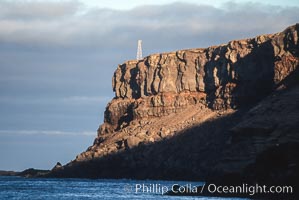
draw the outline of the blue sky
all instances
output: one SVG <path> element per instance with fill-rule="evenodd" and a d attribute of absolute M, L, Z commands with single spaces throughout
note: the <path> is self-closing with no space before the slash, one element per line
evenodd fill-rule
<path fill-rule="evenodd" d="M 125 0 L 105 0 L 99 1 L 93 0 L 83 1 L 41 0 L 37 1 L 29 0 L 2 0 L 0 4 L 0 160 L 0 169 L 11 170 L 21 170 L 31 167 L 49 169 L 58 161 L 64 164 L 91 145 L 96 135 L 97 128 L 103 121 L 103 113 L 108 102 L 114 96 L 111 85 L 111 80 L 113 73 L 117 66 L 127 60 L 135 58 L 136 54 L 137 40 L 142 38 L 144 55 L 181 49 L 203 47 L 225 43 L 231 40 L 252 37 L 259 34 L 279 32 L 288 26 L 299 22 L 298 5 L 296 1 L 245 1 L 197 1 L 193 0 L 177 2 L 169 0 L 149 1 Z"/>

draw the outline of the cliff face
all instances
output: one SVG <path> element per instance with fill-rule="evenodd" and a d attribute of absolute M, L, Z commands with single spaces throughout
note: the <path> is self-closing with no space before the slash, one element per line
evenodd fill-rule
<path fill-rule="evenodd" d="M 114 74 L 112 83 L 115 94 L 115 98 L 107 105 L 104 122 L 98 130 L 98 136 L 91 147 L 76 157 L 74 161 L 54 172 L 53 176 L 72 176 L 93 177 L 114 177 L 157 178 L 206 179 L 213 178 L 212 174 L 240 173 L 259 165 L 257 158 L 273 146 L 298 141 L 298 89 L 299 43 L 299 23 L 278 34 L 264 35 L 254 38 L 228 42 L 228 44 L 201 49 L 180 50 L 175 52 L 151 55 L 139 61 L 130 61 L 118 66 Z M 151 169 L 163 169 L 153 173 Z M 81 172 L 77 173 L 80 167 Z"/>
<path fill-rule="evenodd" d="M 112 100 L 108 106 L 105 114 L 105 123 L 112 126 L 110 131 L 114 130 L 124 122 L 128 123 L 135 119 L 141 119 L 145 117 L 155 117 L 177 112 L 177 110 L 191 104 L 203 103 L 213 110 L 218 110 L 238 107 L 239 105 L 243 105 L 249 101 L 254 101 L 259 99 L 271 92 L 273 88 L 296 68 L 298 61 L 295 56 L 298 54 L 298 36 L 294 26 L 281 33 L 272 35 L 261 36 L 251 39 L 236 41 L 232 41 L 225 45 L 201 49 L 184 50 L 171 53 L 159 54 L 149 56 L 140 61 L 130 61 L 119 66 L 113 76 L 113 89 L 116 95 L 116 99 Z"/>

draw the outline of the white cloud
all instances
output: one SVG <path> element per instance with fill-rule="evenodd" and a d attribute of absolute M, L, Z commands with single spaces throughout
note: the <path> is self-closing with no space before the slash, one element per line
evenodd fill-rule
<path fill-rule="evenodd" d="M 142 37 L 155 45 L 164 41 L 171 44 L 175 40 L 180 41 L 184 39 L 188 41 L 194 40 L 198 37 L 202 37 L 201 39 L 209 38 L 210 32 L 219 37 L 225 34 L 225 37 L 237 35 L 237 33 L 249 31 L 260 34 L 264 32 L 279 31 L 283 28 L 298 21 L 298 17 L 297 13 L 298 7 L 287 7 L 273 6 L 256 3 L 224 3 L 222 7 L 181 3 L 175 3 L 167 5 L 153 6 L 143 6 L 128 10 L 96 9 L 88 10 L 83 13 L 79 5 L 76 1 L 64 2 L 52 2 L 48 1 L 42 2 L 24 2 L 20 4 L 13 2 L 4 1 L 0 3 L 0 42 L 7 42 L 37 46 L 74 46 L 103 48 L 120 47 L 126 47 L 130 41 Z M 250 32 L 248 35 L 252 36 Z"/>
<path fill-rule="evenodd" d="M 81 0 L 82 3 L 87 4 L 88 7 L 93 8 L 91 7 L 109 8 L 125 10 L 134 8 L 134 7 L 142 5 L 160 5 L 169 4 L 175 2 L 193 3 L 199 5 L 205 4 L 212 5 L 216 7 L 221 7 L 224 1 L 222 0 L 183 0 L 141 0 L 143 1 L 137 0 L 131 0 L 127 1 L 121 0 L 100 0 L 102 1 L 96 0 Z M 298 5 L 298 0 L 283 0 L 285 1 L 277 0 L 263 0 L 262 2 L 265 4 L 276 5 L 287 6 L 291 6 Z M 262 1 L 258 0 L 231 0 L 233 3 L 233 1 L 241 3 L 248 2 L 256 3 L 260 3 Z"/>
<path fill-rule="evenodd" d="M 1 0 L 0 7 L 0 18 L 9 19 L 13 19 L 25 21 L 28 20 L 51 20 L 55 19 L 56 20 L 63 17 L 76 14 L 82 6 L 78 1 L 40 1 L 16 0 L 12 1 L 6 0 Z"/>

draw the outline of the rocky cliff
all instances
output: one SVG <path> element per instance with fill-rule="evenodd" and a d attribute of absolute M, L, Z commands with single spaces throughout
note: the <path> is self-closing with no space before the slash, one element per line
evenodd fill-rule
<path fill-rule="evenodd" d="M 227 44 L 205 48 L 182 50 L 174 52 L 150 55 L 141 60 L 128 61 L 118 66 L 113 76 L 112 85 L 116 97 L 107 105 L 104 122 L 98 129 L 98 135 L 93 144 L 84 152 L 77 156 L 75 160 L 62 167 L 52 170 L 50 176 L 63 177 L 145 178 L 176 179 L 216 180 L 227 175 L 232 175 L 237 179 L 245 178 L 253 181 L 259 178 L 265 181 L 270 181 L 277 174 L 277 170 L 282 170 L 282 179 L 287 182 L 289 173 L 298 177 L 299 125 L 299 88 L 298 84 L 299 48 L 299 23 L 279 33 L 259 36 L 249 39 L 231 41 Z"/>

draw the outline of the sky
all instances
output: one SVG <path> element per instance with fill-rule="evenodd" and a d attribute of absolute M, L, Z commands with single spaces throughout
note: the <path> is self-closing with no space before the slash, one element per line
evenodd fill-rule
<path fill-rule="evenodd" d="M 172 51 L 182 49 L 205 47 L 226 43 L 231 40 L 253 37 L 260 34 L 276 33 L 283 30 L 288 26 L 299 22 L 298 10 L 299 6 L 298 1 L 281 1 L 275 0 L 253 1 L 226 1 L 214 0 L 208 1 L 188 0 L 184 1 L 162 0 L 143 1 L 135 0 L 79 0 L 75 1 L 57 0 L 0 0 L 0 7 L 0 170 L 23 170 L 31 167 L 43 169 L 51 169 L 58 161 L 64 164 L 74 159 L 76 155 L 85 150 L 91 145 L 96 136 L 96 130 L 103 121 L 103 115 L 106 105 L 114 96 L 112 89 L 112 79 L 113 73 L 117 66 L 127 60 L 135 59 L 137 48 L 137 39 L 143 39 L 143 56 L 154 53 Z"/>

